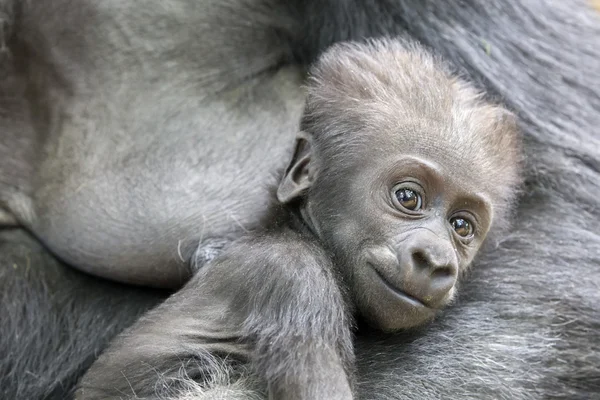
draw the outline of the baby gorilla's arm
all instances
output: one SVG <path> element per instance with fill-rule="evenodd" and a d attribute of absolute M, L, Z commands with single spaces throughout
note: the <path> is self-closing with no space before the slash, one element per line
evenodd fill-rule
<path fill-rule="evenodd" d="M 272 399 L 352 399 L 348 375 L 353 359 L 351 336 L 342 297 L 331 271 L 330 262 L 318 247 L 314 246 L 290 231 L 258 238 L 249 238 L 238 242 L 205 267 L 181 290 L 117 338 L 83 378 L 77 393 L 77 399 L 121 398 L 129 394 L 143 397 L 157 394 L 156 375 L 161 375 L 165 384 L 163 389 L 172 391 L 184 372 L 201 382 L 213 357 L 218 356 L 252 361 L 259 375 L 267 382 Z M 187 371 L 169 369 L 173 365 L 180 365 L 186 360 Z"/>

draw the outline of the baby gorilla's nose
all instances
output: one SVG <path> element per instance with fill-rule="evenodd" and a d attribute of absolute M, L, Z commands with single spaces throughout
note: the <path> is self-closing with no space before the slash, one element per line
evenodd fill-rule
<path fill-rule="evenodd" d="M 457 259 L 453 249 L 449 246 L 438 244 L 437 245 L 419 246 L 415 246 L 410 249 L 405 265 L 402 265 L 404 278 L 405 291 L 412 296 L 418 299 L 427 305 L 436 308 L 443 306 L 451 299 L 453 293 L 453 289 L 457 281 L 458 271 Z"/>

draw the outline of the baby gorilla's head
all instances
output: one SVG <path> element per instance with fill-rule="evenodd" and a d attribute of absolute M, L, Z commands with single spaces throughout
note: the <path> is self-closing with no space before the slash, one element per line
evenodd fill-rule
<path fill-rule="evenodd" d="M 306 108 L 293 159 L 278 189 L 278 199 L 285 203 L 298 202 L 304 218 L 323 243 L 335 256 L 340 273 L 351 291 L 353 301 L 362 315 L 378 327 L 389 331 L 417 326 L 429 320 L 454 297 L 459 276 L 472 261 L 492 226 L 504 225 L 519 182 L 519 141 L 514 117 L 503 108 L 484 102 L 481 95 L 467 83 L 451 75 L 440 61 L 413 44 L 396 40 L 381 40 L 363 44 L 347 44 L 335 46 L 323 55 L 311 71 Z"/>

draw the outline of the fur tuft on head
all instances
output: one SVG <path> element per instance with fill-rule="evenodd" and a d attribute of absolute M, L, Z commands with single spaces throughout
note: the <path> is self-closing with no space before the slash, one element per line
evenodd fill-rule
<path fill-rule="evenodd" d="M 509 110 L 485 100 L 483 94 L 468 82 L 455 76 L 441 59 L 431 54 L 416 42 L 398 38 L 384 38 L 361 43 L 350 42 L 334 45 L 312 66 L 307 85 L 307 101 L 301 129 L 313 136 L 317 158 L 331 160 L 328 164 L 338 164 L 328 173 L 335 173 L 335 167 L 343 167 L 352 162 L 353 155 L 367 150 L 374 151 L 374 157 L 393 153 L 425 155 L 448 160 L 458 168 L 469 168 L 480 172 L 477 176 L 478 184 L 492 194 L 497 220 L 502 221 L 515 199 L 520 185 L 521 145 L 515 117 Z"/>

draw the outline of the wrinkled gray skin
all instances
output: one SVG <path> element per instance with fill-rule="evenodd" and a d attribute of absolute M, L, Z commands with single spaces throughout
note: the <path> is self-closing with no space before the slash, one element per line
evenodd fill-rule
<path fill-rule="evenodd" d="M 519 141 L 514 119 L 505 109 L 479 101 L 479 93 L 466 83 L 450 75 L 444 65 L 413 43 L 395 40 L 383 40 L 362 44 L 333 45 L 311 68 L 305 109 L 291 160 L 257 230 L 249 233 L 199 270 L 186 286 L 116 339 L 80 381 L 77 399 L 102 399 L 155 394 L 143 381 L 159 373 L 166 379 L 176 379 L 181 375 L 160 358 L 165 352 L 184 359 L 187 352 L 249 361 L 251 367 L 266 383 L 270 400 L 352 400 L 354 361 L 351 312 L 356 310 L 374 327 L 390 332 L 413 328 L 429 321 L 455 297 L 458 279 L 470 264 L 491 229 L 502 225 L 519 183 Z"/>
<path fill-rule="evenodd" d="M 81 375 L 114 334 L 133 322 L 142 310 L 161 300 L 160 294 L 98 280 L 71 270 L 51 257 L 47 249 L 79 268 L 121 280 L 169 287 L 190 275 L 184 261 L 193 251 L 206 260 L 253 224 L 252 218 L 267 193 L 258 188 L 274 181 L 265 177 L 286 162 L 281 156 L 291 140 L 302 109 L 302 68 L 332 42 L 387 33 L 407 33 L 430 45 L 518 112 L 526 137 L 527 185 L 512 233 L 479 260 L 457 303 L 424 332 L 386 338 L 368 332 L 356 341 L 359 393 L 366 399 L 588 399 L 600 393 L 600 290 L 600 236 L 598 232 L 600 185 L 600 67 L 599 15 L 584 1 L 508 0 L 504 2 L 390 1 L 305 2 L 306 6 L 263 7 L 255 0 L 142 2 L 41 0 L 35 1 L 0 0 L 0 219 L 12 229 L 0 232 L 0 397 L 13 399 L 66 398 Z M 163 398 L 261 398 L 249 376 L 229 375 L 223 365 L 209 390 L 184 377 L 173 386 L 159 375 L 137 382 L 160 391 Z M 191 350 L 184 358 L 161 355 L 174 371 L 193 364 L 199 357 Z M 187 369 L 189 379 L 199 375 Z"/>

